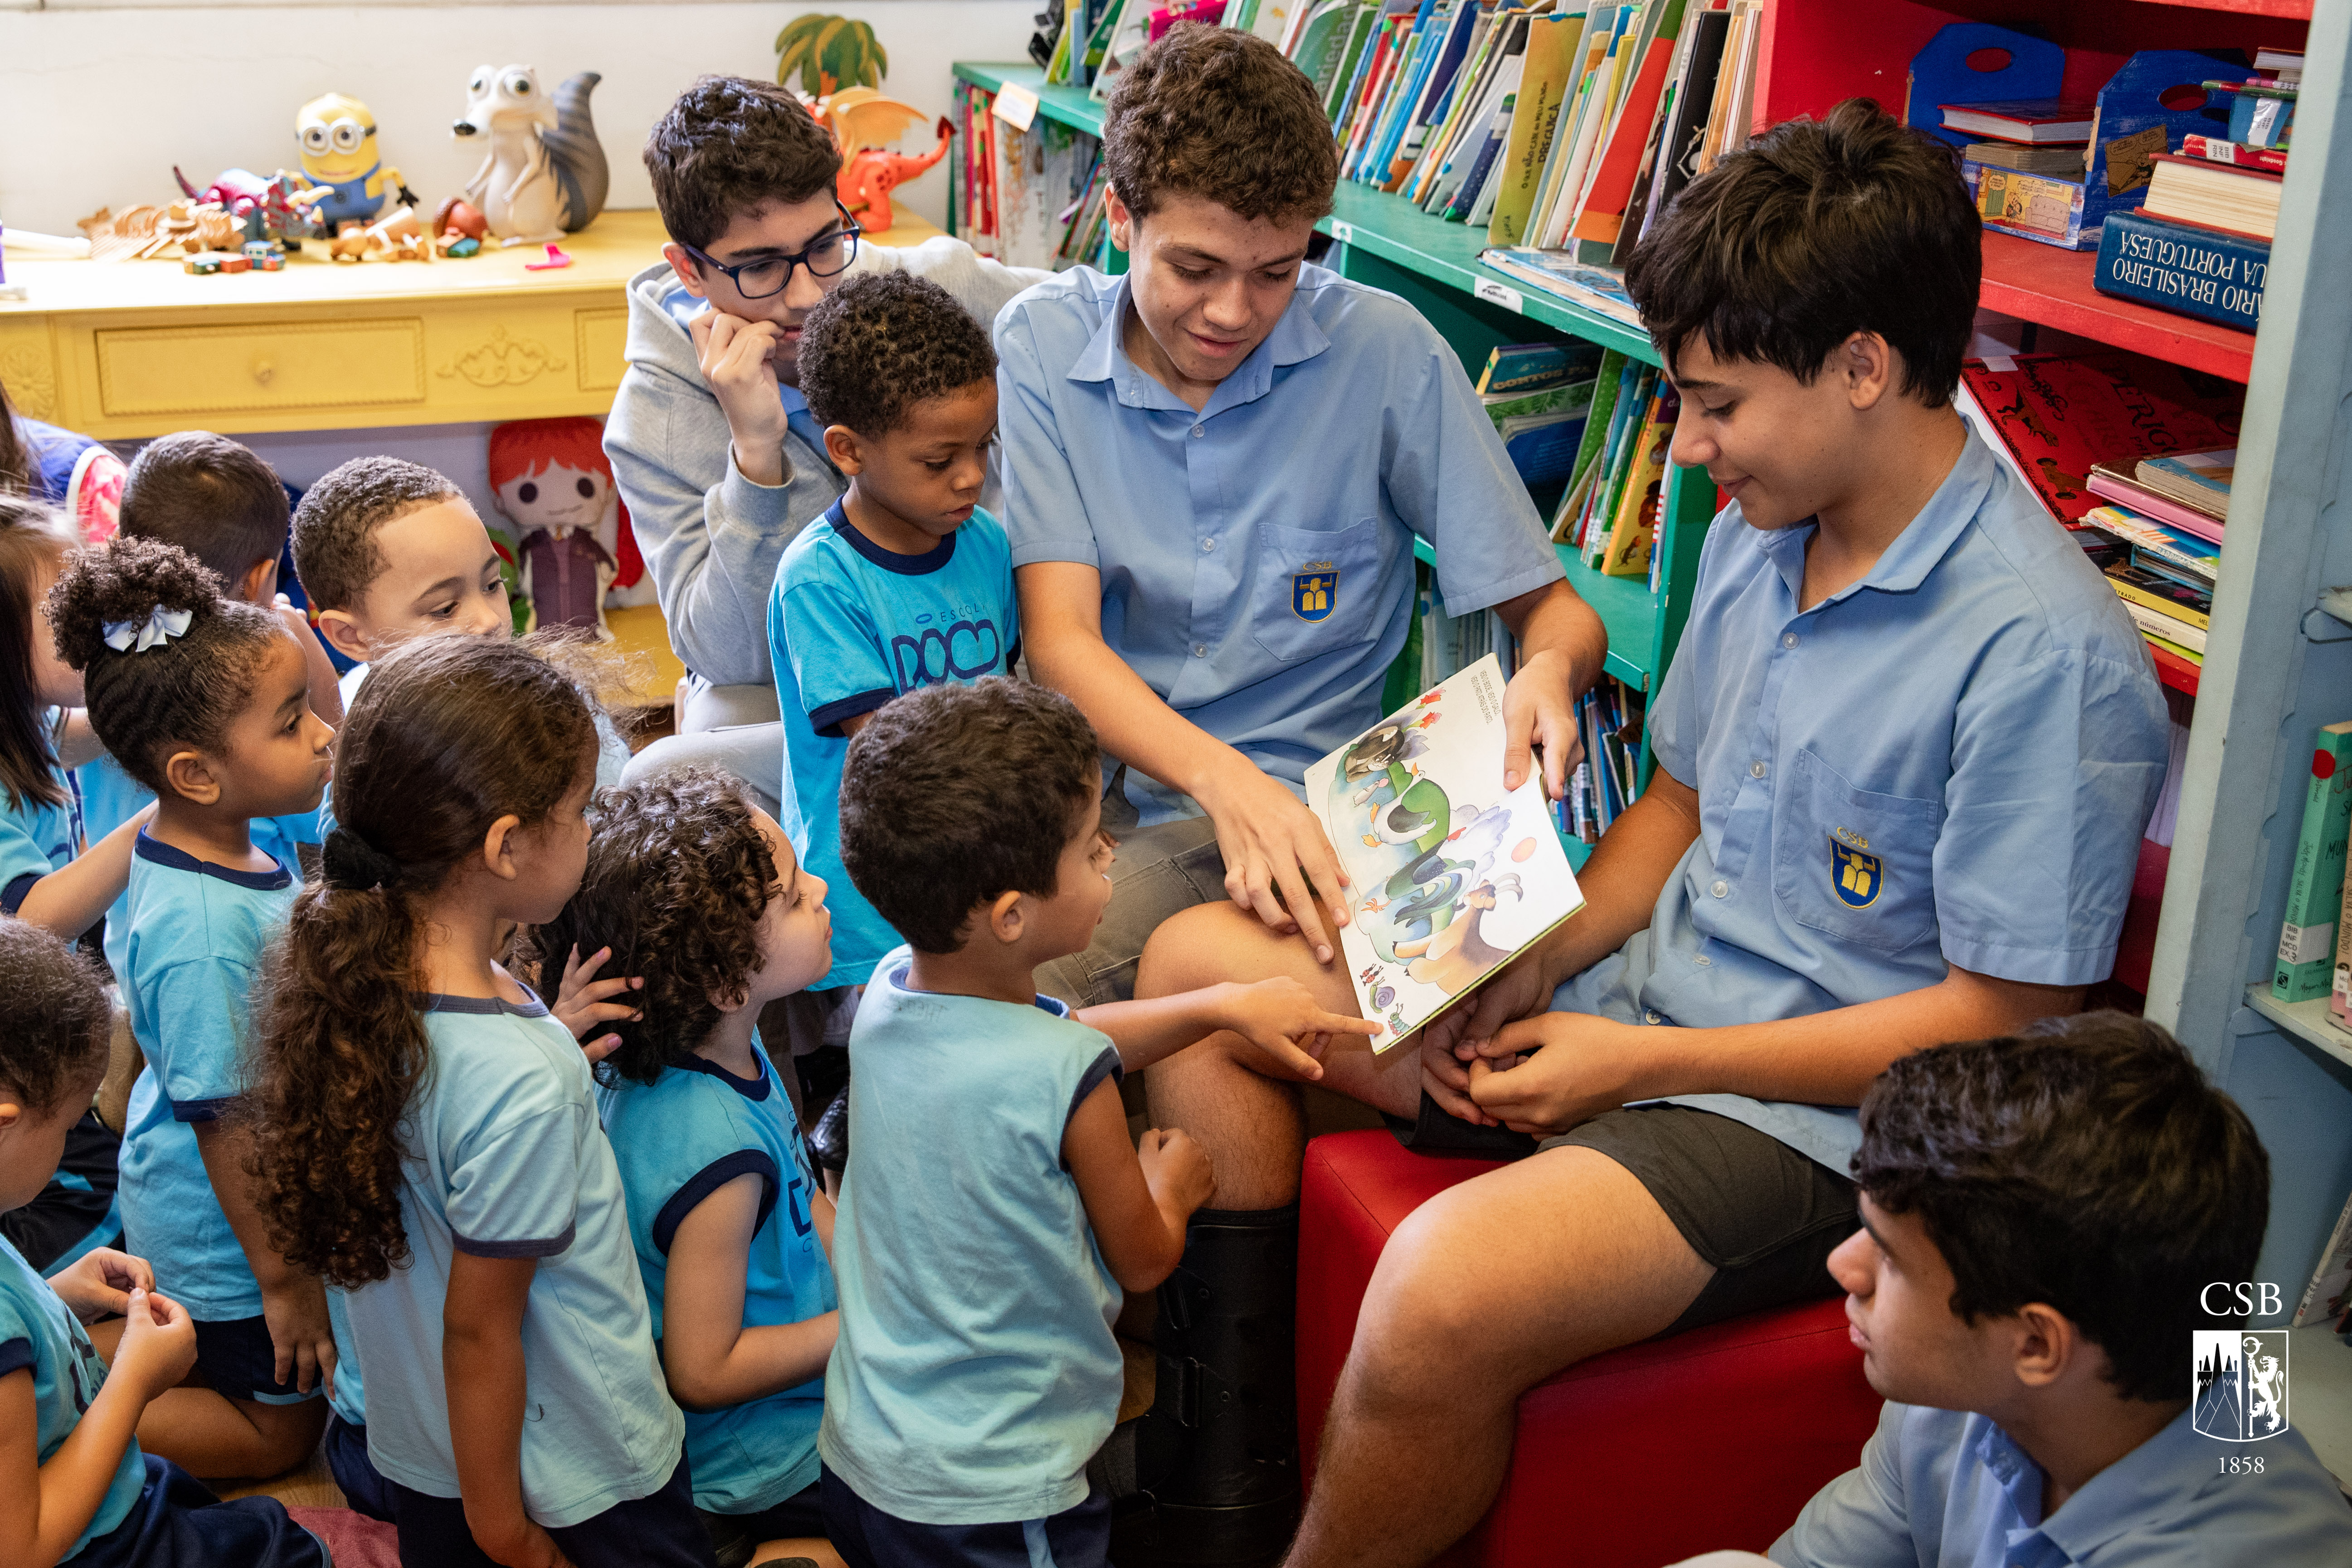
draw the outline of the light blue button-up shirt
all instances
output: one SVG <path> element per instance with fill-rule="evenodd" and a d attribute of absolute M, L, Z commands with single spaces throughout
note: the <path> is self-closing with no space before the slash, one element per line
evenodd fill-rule
<path fill-rule="evenodd" d="M 1782 1568 L 2335 1568 L 2352 1561 L 2352 1514 L 2335 1481 L 2297 1432 L 2252 1445 L 2219 1441 L 2194 1432 L 2189 1410 L 2093 1478 L 2045 1519 L 2042 1510 L 2044 1474 L 2030 1457 L 1985 1415 L 1888 1403 L 1857 1467 L 1814 1496 L 1769 1554 Z M 2263 1465 L 2261 1473 L 2224 1473 L 2224 1460 Z"/>
<path fill-rule="evenodd" d="M 1650 927 L 1557 993 L 1554 1006 L 1636 1022 L 1710 1027 L 1795 1017 L 1916 990 L 1942 981 L 1949 964 L 2011 981 L 2084 985 L 2110 973 L 2142 834 L 2165 777 L 2170 728 L 2150 656 L 2116 594 L 2077 546 L 1973 433 L 1943 485 L 1863 580 L 1800 612 L 1809 524 L 1770 531 L 1747 527 L 1736 501 L 1712 525 L 1684 639 L 1646 721 L 1657 765 L 1699 793 L 1702 830 L 1660 894 Z M 1703 1094 L 1676 1100 L 1734 1117 L 1843 1173 L 1859 1138 L 1854 1110 Z"/>
<path fill-rule="evenodd" d="M 1296 789 L 1309 765 L 1380 719 L 1385 674 L 1407 639 L 1414 610 L 1413 536 L 1430 540 L 1447 614 L 1485 609 L 1561 578 L 1564 572 L 1529 498 L 1454 352 L 1419 313 L 1399 298 L 1303 265 L 1295 296 L 1272 331 L 1196 411 L 1129 360 L 1122 343 L 1129 280 L 1078 268 L 1017 296 L 996 318 L 1005 510 L 1014 568 L 1040 562 L 1078 562 L 1101 572 L 1103 638 L 1171 708 Z M 1188 798 L 1129 772 L 1129 793 L 1147 823 L 1198 813 Z"/>

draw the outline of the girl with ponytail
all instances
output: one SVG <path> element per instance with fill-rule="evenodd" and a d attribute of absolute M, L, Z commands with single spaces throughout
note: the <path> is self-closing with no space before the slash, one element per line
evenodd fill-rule
<path fill-rule="evenodd" d="M 316 1445 L 327 1415 L 320 1399 L 337 1358 L 325 1296 L 316 1277 L 290 1267 L 270 1246 L 251 1205 L 247 1132 L 232 1113 L 243 1090 L 250 981 L 292 900 L 299 872 L 254 843 L 252 819 L 315 810 L 329 774 L 331 731 L 310 710 L 305 657 L 280 617 L 221 597 L 218 578 L 181 550 L 151 539 L 121 539 L 74 555 L 46 600 L 59 656 L 79 673 L 90 726 L 127 773 L 158 797 L 152 824 L 136 836 L 125 899 L 122 994 L 146 1066 L 132 1088 L 121 1147 L 118 1195 L 126 1238 L 195 1322 L 198 1381 L 156 1398 L 140 1420 L 141 1446 L 203 1477 L 270 1476 L 301 1462 Z"/>
<path fill-rule="evenodd" d="M 502 640 L 438 637 L 407 643 L 375 663 L 341 730 L 323 882 L 300 894 L 264 986 L 257 1100 L 258 1205 L 289 1258 L 348 1291 L 348 1318 L 369 1363 L 367 1454 L 387 1482 L 406 1564 L 710 1564 L 710 1548 L 688 1489 L 681 1415 L 667 1393 L 631 1241 L 618 1169 L 596 1115 L 590 1063 L 570 1034 L 498 961 L 512 927 L 554 920 L 583 879 L 598 740 L 588 701 L 571 679 L 526 647 Z"/>

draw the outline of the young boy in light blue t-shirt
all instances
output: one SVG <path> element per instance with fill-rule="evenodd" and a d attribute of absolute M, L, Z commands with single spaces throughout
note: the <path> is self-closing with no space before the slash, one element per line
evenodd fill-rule
<path fill-rule="evenodd" d="M 850 479 L 845 495 L 795 539 L 781 560 L 768 613 L 768 632 L 786 737 L 782 825 L 803 865 L 834 887 L 834 963 L 815 990 L 861 985 L 898 939 L 842 872 L 836 805 L 847 740 L 891 698 L 920 687 L 1009 672 L 1018 653 L 1017 616 L 1007 542 L 999 521 L 977 506 L 996 425 L 995 358 L 986 331 L 940 287 L 901 273 L 858 278 L 834 291 L 807 316 L 799 353 L 801 388 L 825 433 L 828 456 Z"/>
<path fill-rule="evenodd" d="M 1328 1012 L 1291 978 L 1073 1010 L 1034 991 L 1034 967 L 1084 949 L 1110 897 L 1097 737 L 1072 703 L 1046 689 L 997 678 L 925 688 L 882 707 L 848 749 L 841 791 L 842 853 L 865 899 L 907 938 L 875 971 L 851 1034 L 850 1158 L 833 1238 L 840 1331 L 825 1378 L 821 1490 L 832 1545 L 853 1568 L 1026 1563 L 1080 1568 L 1108 1561 L 1109 1498 L 1088 1486 L 1086 1466 L 1113 1432 L 1123 1373 L 1111 1326 L 1124 1290 L 1150 1290 L 1177 1267 L 1189 1221 L 1214 1187 L 1208 1163 L 1183 1131 L 1153 1130 L 1131 1146 L 1117 1081 L 1207 1031 L 1231 1029 L 1298 1077 L 1319 1077 L 1316 1057 L 1331 1032 L 1378 1035 L 1381 1025 Z"/>

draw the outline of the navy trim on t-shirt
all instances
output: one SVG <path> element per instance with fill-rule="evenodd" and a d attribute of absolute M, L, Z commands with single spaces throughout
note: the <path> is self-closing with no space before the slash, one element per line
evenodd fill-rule
<path fill-rule="evenodd" d="M 703 1074 L 719 1081 L 748 1100 L 761 1101 L 768 1098 L 772 1079 L 764 1066 L 754 1078 L 748 1079 L 738 1077 L 719 1065 L 698 1056 L 690 1055 L 672 1065 L 678 1068 Z M 759 1058 L 755 1056 L 755 1066 L 759 1066 Z"/>
<path fill-rule="evenodd" d="M 36 1358 L 31 1341 L 26 1337 L 16 1337 L 0 1342 L 0 1377 L 11 1374 L 16 1371 L 36 1366 Z"/>
<path fill-rule="evenodd" d="M 838 535 L 868 562 L 895 574 L 910 576 L 929 574 L 945 567 L 951 560 L 959 534 L 948 533 L 934 549 L 914 556 L 887 550 L 862 534 L 846 517 L 845 509 L 836 504 L 831 514 Z"/>
<path fill-rule="evenodd" d="M 16 915 L 32 889 L 42 878 L 45 873 L 26 872 L 7 882 L 5 888 L 0 888 L 0 914 Z"/>
<path fill-rule="evenodd" d="M 652 1223 L 651 1238 L 657 1250 L 667 1257 L 677 1228 L 692 1210 L 721 1186 L 746 1173 L 760 1174 L 764 1184 L 754 1231 L 766 1223 L 775 1206 L 781 1184 L 778 1168 L 772 1157 L 761 1149 L 740 1149 L 718 1159 L 688 1179 L 664 1204 Z"/>
<path fill-rule="evenodd" d="M 457 1250 L 478 1257 L 498 1259 L 548 1257 L 562 1253 L 572 1245 L 576 1233 L 576 1224 L 569 1224 L 558 1237 L 544 1239 L 483 1241 L 473 1240 L 452 1231 L 452 1243 Z"/>
<path fill-rule="evenodd" d="M 410 1000 L 417 1011 L 486 1016 L 503 1014 L 520 1017 L 535 1018 L 550 1016 L 548 1008 L 533 995 L 530 1003 L 519 1005 L 498 998 L 458 997 L 443 994 L 410 993 Z"/>
<path fill-rule="evenodd" d="M 147 828 L 142 827 L 134 846 L 135 856 L 166 868 L 209 876 L 239 887 L 258 890 L 279 890 L 290 885 L 293 879 L 281 861 L 271 856 L 274 872 L 240 871 L 201 859 L 182 849 L 152 837 Z"/>
<path fill-rule="evenodd" d="M 1107 1079 L 1123 1084 L 1124 1073 L 1123 1065 L 1115 1047 L 1107 1047 L 1082 1076 L 1074 1092 L 1065 1117 L 1065 1129 L 1091 1093 Z"/>
<path fill-rule="evenodd" d="M 195 1123 L 216 1120 L 226 1110 L 237 1103 L 238 1097 L 228 1096 L 184 1101 L 169 1100 L 174 1121 Z"/>
<path fill-rule="evenodd" d="M 899 695 L 895 688 L 883 688 L 863 692 L 825 704 L 809 712 L 808 717 L 814 732 L 822 738 L 841 738 L 841 725 L 849 720 L 876 710 Z"/>

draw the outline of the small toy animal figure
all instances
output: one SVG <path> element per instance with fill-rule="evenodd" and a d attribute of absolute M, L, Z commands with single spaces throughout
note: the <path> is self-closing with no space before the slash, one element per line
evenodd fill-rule
<path fill-rule="evenodd" d="M 484 163 L 464 192 L 467 201 L 484 214 L 490 232 L 505 246 L 543 243 L 583 228 L 601 212 L 609 188 L 609 169 L 592 121 L 588 99 L 602 77 L 586 71 L 564 80 L 551 99 L 541 89 L 534 68 L 523 64 L 495 68 L 479 66 L 468 81 L 467 111 L 452 124 L 459 138 L 487 136 L 489 145 Z"/>
<path fill-rule="evenodd" d="M 895 212 L 889 193 L 898 185 L 921 174 L 940 161 L 949 150 L 954 128 L 946 117 L 937 121 L 938 143 L 929 153 L 917 157 L 875 149 L 862 150 L 847 162 L 837 177 L 837 193 L 844 205 L 854 214 L 861 214 L 861 224 L 867 234 L 887 233 L 895 225 Z"/>
<path fill-rule="evenodd" d="M 328 235 L 336 234 L 345 222 L 372 223 L 396 200 L 414 203 L 398 170 L 383 165 L 377 148 L 375 117 L 363 102 L 342 93 L 328 93 L 309 102 L 298 112 L 297 132 L 301 149 L 302 189 L 323 187 L 329 194 L 310 203 L 310 212 Z"/>

